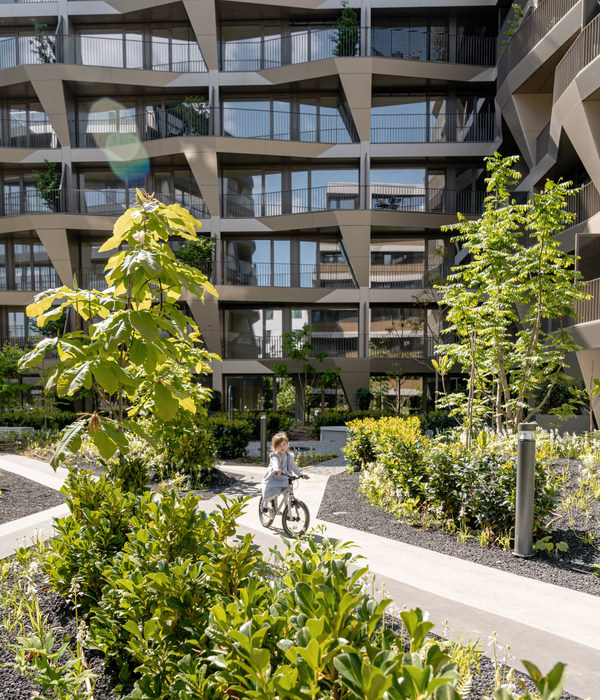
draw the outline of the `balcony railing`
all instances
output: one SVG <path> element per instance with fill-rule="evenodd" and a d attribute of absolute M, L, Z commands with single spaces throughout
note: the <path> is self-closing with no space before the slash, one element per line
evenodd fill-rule
<path fill-rule="evenodd" d="M 222 283 L 226 285 L 243 286 L 310 288 L 352 288 L 356 286 L 346 263 L 295 264 L 289 263 L 254 263 L 238 261 L 225 261 L 223 265 Z"/>
<path fill-rule="evenodd" d="M 116 133 L 133 135 L 143 141 L 148 141 L 183 136 L 206 136 L 211 134 L 229 137 L 274 140 L 286 140 L 321 143 L 349 143 L 356 139 L 352 138 L 340 115 L 310 114 L 288 111 L 272 111 L 223 107 L 218 110 L 201 109 L 197 110 L 181 105 L 177 107 L 163 110 L 147 110 L 138 114 L 115 117 L 111 119 L 97 118 L 92 114 L 71 123 L 72 132 L 75 136 L 75 142 L 78 147 L 104 147 L 108 137 Z M 220 122 L 221 128 L 214 126 Z"/>
<path fill-rule="evenodd" d="M 73 35 L 34 34 L 29 36 L 4 37 L 0 39 L 0 69 L 29 64 L 47 64 L 56 63 L 92 66 L 187 73 L 208 72 L 197 42 L 181 41 L 156 37 L 150 40 L 131 38 L 127 36 Z"/>
<path fill-rule="evenodd" d="M 371 358 L 407 358 L 426 359 L 434 357 L 434 348 L 436 343 L 433 338 L 420 335 L 387 335 L 382 337 L 371 335 L 368 341 L 368 353 Z M 227 338 L 224 344 L 224 359 L 280 359 L 286 356 L 283 347 L 283 338 L 279 336 L 251 337 Z M 359 334 L 340 336 L 324 333 L 317 335 L 313 334 L 309 339 L 315 350 L 315 354 L 324 353 L 331 357 L 358 357 L 359 342 L 360 338 Z"/>
<path fill-rule="evenodd" d="M 417 289 L 430 286 L 437 281 L 446 278 L 450 269 L 450 265 L 442 265 L 425 268 L 424 264 L 400 264 L 398 265 L 371 265 L 370 278 L 371 288 L 411 289 Z"/>
<path fill-rule="evenodd" d="M 280 35 L 220 42 L 221 71 L 254 71 L 342 56 L 359 56 L 360 28 L 354 27 L 343 29 L 332 27 L 323 29 L 310 29 L 303 31 L 293 31 L 284 37 Z"/>
<path fill-rule="evenodd" d="M 360 36 L 370 32 L 371 44 L 371 56 L 380 57 L 486 66 L 494 65 L 495 58 L 495 39 L 491 37 L 481 37 L 449 34 L 445 32 L 427 32 L 404 27 L 392 28 L 364 28 L 352 27 L 341 29 L 333 27 L 322 29 L 312 29 L 280 35 L 220 42 L 221 71 L 255 71 L 337 57 L 361 56 Z"/>
<path fill-rule="evenodd" d="M 22 348 L 22 350 L 31 350 L 43 337 L 23 336 L 9 336 L 7 337 L 0 337 L 0 351 L 6 345 Z M 54 359 L 58 357 L 58 353 L 56 349 L 49 350 L 46 350 L 44 357 L 46 359 Z"/>
<path fill-rule="evenodd" d="M 43 197 L 38 191 L 33 190 L 5 193 L 1 199 L 0 216 L 14 216 L 26 214 L 40 214 L 63 213 L 88 214 L 112 216 L 119 216 L 127 209 L 135 205 L 135 190 L 122 188 L 104 188 L 106 189 L 50 190 L 45 192 Z M 188 209 L 197 218 L 205 218 L 209 216 L 204 203 L 200 197 L 186 193 L 166 194 L 158 193 L 158 199 L 165 204 L 177 203 Z"/>
<path fill-rule="evenodd" d="M 376 143 L 415 143 L 474 142 L 489 142 L 495 140 L 495 114 L 487 112 L 474 114 L 442 113 L 431 115 L 388 114 L 384 115 L 373 114 L 371 118 L 371 142 Z"/>
<path fill-rule="evenodd" d="M 37 265 L 33 267 L 14 266 L 10 271 L 5 267 L 0 267 L 0 290 L 4 291 L 8 290 L 13 291 L 40 291 L 62 285 L 55 269 L 49 266 Z"/>
<path fill-rule="evenodd" d="M 576 195 L 567 199 L 566 211 L 568 211 L 576 214 L 576 218 L 574 224 L 585 221 L 600 212 L 600 195 L 594 184 L 591 182 L 582 187 Z"/>
<path fill-rule="evenodd" d="M 509 38 L 505 48 L 498 60 L 498 84 L 502 83 L 508 75 L 517 65 L 550 30 L 576 5 L 579 0 L 543 0 L 534 11 L 524 18 L 513 36 Z"/>
<path fill-rule="evenodd" d="M 590 322 L 600 320 L 600 277 L 587 282 L 585 289 L 586 293 L 592 296 L 590 299 L 582 302 L 577 302 L 574 307 L 574 311 L 579 318 L 571 318 L 569 321 L 570 324 L 574 324 Z"/>
<path fill-rule="evenodd" d="M 224 345 L 224 359 L 280 359 L 286 356 L 283 347 L 284 339 L 280 336 L 251 337 L 246 336 L 226 339 Z M 358 335 L 339 337 L 329 335 L 312 335 L 310 341 L 315 349 L 315 354 L 324 353 L 332 357 L 358 357 L 358 346 L 359 340 Z"/>
<path fill-rule="evenodd" d="M 435 31 L 431 32 L 401 27 L 399 28 L 371 28 L 371 55 L 375 57 L 382 57 L 408 60 L 427 61 L 483 66 L 492 66 L 495 62 L 496 49 L 494 37 L 482 37 L 450 34 L 445 31 Z"/>
<path fill-rule="evenodd" d="M 411 212 L 480 214 L 486 192 L 477 191 L 441 189 L 407 185 L 371 185 L 366 188 L 358 185 L 332 183 L 327 186 L 275 192 L 238 194 L 230 193 L 223 196 L 223 216 L 227 218 L 245 218 L 264 217 L 336 210 L 372 209 L 377 210 Z M 360 198 L 364 192 L 364 203 Z"/>
<path fill-rule="evenodd" d="M 369 343 L 369 353 L 371 358 L 420 358 L 422 359 L 434 357 L 434 349 L 436 342 L 433 338 L 420 335 L 387 334 L 387 335 L 379 337 L 371 335 Z"/>
<path fill-rule="evenodd" d="M 570 47 L 556 68 L 555 73 L 553 99 L 554 103 L 564 92 L 579 72 L 600 55 L 600 15 L 598 15 L 585 27 Z"/>
<path fill-rule="evenodd" d="M 54 148 L 58 148 L 60 145 L 50 121 L 46 118 L 40 119 L 33 119 L 28 123 L 19 120 L 11 117 L 10 119 L 4 119 L 0 120 L 0 147 L 39 149 Z"/>

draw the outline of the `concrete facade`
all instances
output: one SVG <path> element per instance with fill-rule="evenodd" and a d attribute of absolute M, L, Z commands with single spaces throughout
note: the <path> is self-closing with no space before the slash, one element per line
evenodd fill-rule
<path fill-rule="evenodd" d="M 358 27 L 342 32 L 335 27 L 342 8 L 338 0 L 291 0 L 285 4 L 259 0 L 65 0 L 24 3 L 0 4 L 1 164 L 3 187 L 0 215 L 0 337 L 24 345 L 34 333 L 22 312 L 37 290 L 60 283 L 99 286 L 104 260 L 96 251 L 140 185 L 166 202 L 181 202 L 203 221 L 202 233 L 215 239 L 214 260 L 206 268 L 219 293 L 219 299 L 185 300 L 210 349 L 224 359 L 214 368 L 213 385 L 239 409 L 256 407 L 264 393 L 263 379 L 282 358 L 282 335 L 310 323 L 316 348 L 328 355 L 322 367 L 337 366 L 347 400 L 354 407 L 357 389 L 368 387 L 370 377 L 403 370 L 413 406 L 431 407 L 435 388 L 431 359 L 440 326 L 432 284 L 447 273 L 456 253 L 440 226 L 456 222 L 456 212 L 477 216 L 483 196 L 483 158 L 497 150 L 521 153 L 524 176 L 520 188 L 531 193 L 548 177 L 566 176 L 585 186 L 577 203 L 579 222 L 564 238 L 575 250 L 582 234 L 592 241 L 600 180 L 598 134 L 597 4 L 588 0 L 545 0 L 523 3 L 527 15 L 512 37 L 507 27 L 510 1 L 352 0 Z M 54 163 L 57 187 L 42 198 L 35 188 L 33 172 L 44 171 Z M 597 350 L 594 332 L 585 330 L 585 352 Z M 589 353 L 581 356 L 583 375 L 590 372 Z"/>

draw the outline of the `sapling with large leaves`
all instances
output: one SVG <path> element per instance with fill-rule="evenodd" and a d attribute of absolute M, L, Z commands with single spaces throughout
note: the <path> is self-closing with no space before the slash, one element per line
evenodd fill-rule
<path fill-rule="evenodd" d="M 46 377 L 45 391 L 55 390 L 59 397 L 73 397 L 82 389 L 92 390 L 95 406 L 91 412 L 84 414 L 64 431 L 52 462 L 54 467 L 80 448 L 85 432 L 104 459 L 128 453 L 130 434 L 152 441 L 152 434 L 138 426 L 135 419 L 141 415 L 158 418 L 148 424 L 158 429 L 161 421 L 170 421 L 181 410 L 196 414 L 209 397 L 209 391 L 191 380 L 192 375 L 210 372 L 210 361 L 218 358 L 203 348 L 197 324 L 180 310 L 178 303 L 186 291 L 200 298 L 216 292 L 204 274 L 177 259 L 167 242 L 174 236 L 191 241 L 199 240 L 196 231 L 202 224 L 178 204 L 164 205 L 152 196 L 137 190 L 137 205 L 127 210 L 116 222 L 112 237 L 103 244 L 99 251 L 116 250 L 105 266 L 108 289 L 103 291 L 64 287 L 47 290 L 37 295 L 27 310 L 28 316 L 36 317 L 40 329 L 72 308 L 78 318 L 77 330 L 57 338 L 44 338 L 19 362 L 22 369 L 38 365 L 49 350 L 56 349 L 60 360 Z"/>
<path fill-rule="evenodd" d="M 459 232 L 455 239 L 470 250 L 470 262 L 453 269 L 446 282 L 437 286 L 441 294 L 441 305 L 447 309 L 448 331 L 458 337 L 456 342 L 438 346 L 436 350 L 445 361 L 458 363 L 468 374 L 468 396 L 450 396 L 445 401 L 464 417 L 468 441 L 474 424 L 492 419 L 497 429 L 515 430 L 519 422 L 528 420 L 545 404 L 546 396 L 535 406 L 532 402 L 537 389 L 548 380 L 548 396 L 558 380 L 565 376 L 565 357 L 578 348 L 564 324 L 564 319 L 573 316 L 574 304 L 587 298 L 580 273 L 575 270 L 575 257 L 562 251 L 557 235 L 573 221 L 574 215 L 566 210 L 567 198 L 575 193 L 570 183 L 547 181 L 543 189 L 525 204 L 517 204 L 509 191 L 521 177 L 514 167 L 518 157 L 502 157 L 497 153 L 487 159 L 487 192 L 482 216 L 477 220 L 468 220 L 459 215 L 459 222 L 442 230 Z M 524 230 L 530 241 L 522 240 Z"/>

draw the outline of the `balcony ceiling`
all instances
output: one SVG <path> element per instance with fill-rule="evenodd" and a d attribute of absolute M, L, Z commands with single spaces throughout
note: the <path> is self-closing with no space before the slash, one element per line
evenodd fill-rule
<path fill-rule="evenodd" d="M 222 21 L 247 21 L 252 22 L 268 20 L 282 20 L 294 22 L 323 22 L 328 21 L 335 22 L 341 11 L 341 3 L 339 10 L 332 10 L 328 12 L 321 10 L 311 12 L 311 5 L 316 8 L 321 4 L 321 0 L 307 0 L 280 2 L 276 0 L 271 0 L 271 4 L 262 1 L 258 2 L 254 0 L 248 3 L 225 0 L 217 0 L 216 4 L 218 17 Z M 303 7 L 293 6 L 294 5 L 303 5 Z"/>

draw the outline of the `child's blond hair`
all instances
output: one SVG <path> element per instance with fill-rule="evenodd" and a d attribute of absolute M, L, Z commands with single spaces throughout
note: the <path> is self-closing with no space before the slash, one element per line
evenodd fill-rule
<path fill-rule="evenodd" d="M 272 447 L 273 451 L 276 451 L 278 447 L 285 443 L 289 443 L 289 438 L 285 432 L 282 431 L 275 434 L 272 438 Z"/>

